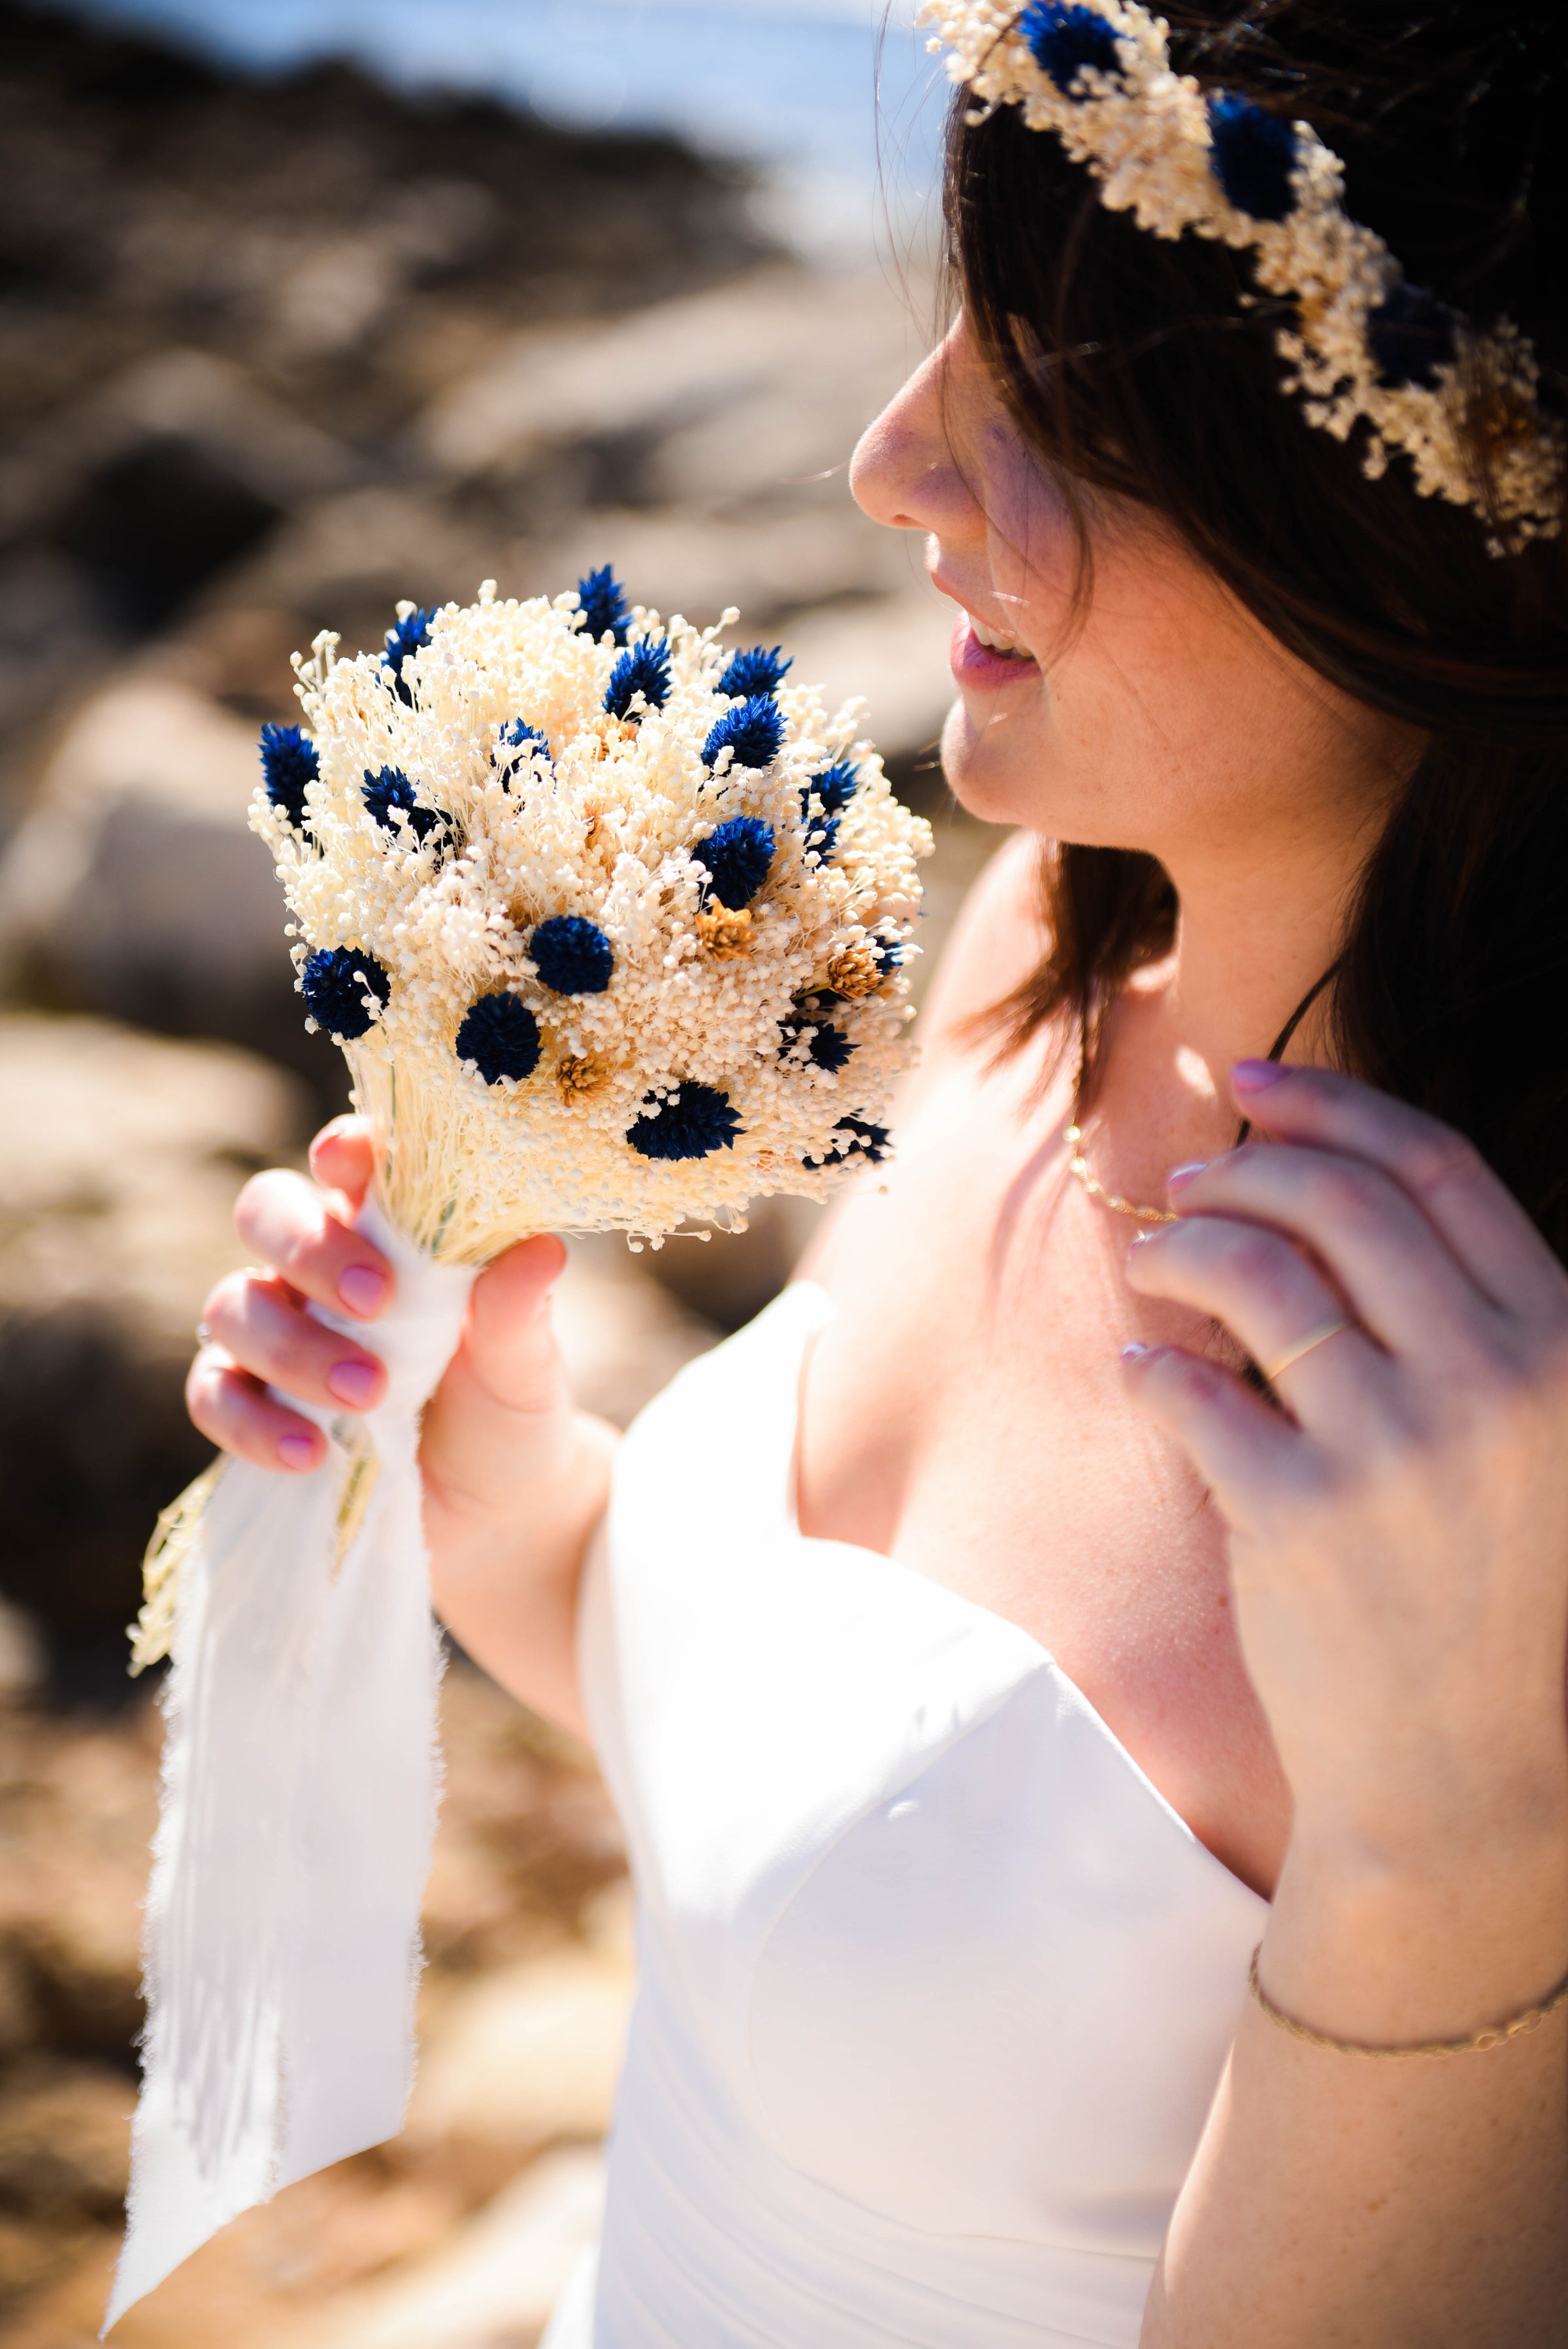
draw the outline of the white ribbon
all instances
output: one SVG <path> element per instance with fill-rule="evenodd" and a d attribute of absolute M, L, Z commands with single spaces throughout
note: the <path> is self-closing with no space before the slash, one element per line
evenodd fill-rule
<path fill-rule="evenodd" d="M 382 1355 L 391 1373 L 387 1397 L 375 1412 L 350 1420 L 312 1411 L 332 1437 L 328 1462 L 307 1478 L 268 1473 L 234 1459 L 220 1475 L 182 1568 L 169 1686 L 161 1807 L 144 1938 L 148 2013 L 127 2230 L 104 2330 L 226 2221 L 285 2185 L 399 2131 L 414 2073 L 414 2004 L 421 1961 L 418 1918 L 437 1810 L 438 1645 L 430 1612 L 417 1455 L 419 1417 L 459 1339 L 474 1270 L 432 1263 L 367 1204 L 357 1223 L 394 1264 L 397 1290 L 383 1320 L 368 1327 L 314 1309 L 316 1318 Z"/>

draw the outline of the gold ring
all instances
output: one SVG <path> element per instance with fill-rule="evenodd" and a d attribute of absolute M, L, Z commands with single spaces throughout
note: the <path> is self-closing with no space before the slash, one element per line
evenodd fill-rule
<path fill-rule="evenodd" d="M 1262 1365 L 1263 1375 L 1271 1385 L 1276 1382 L 1281 1374 L 1312 1350 L 1340 1332 L 1353 1328 L 1356 1324 L 1343 1316 L 1317 1325 L 1270 1365 Z"/>

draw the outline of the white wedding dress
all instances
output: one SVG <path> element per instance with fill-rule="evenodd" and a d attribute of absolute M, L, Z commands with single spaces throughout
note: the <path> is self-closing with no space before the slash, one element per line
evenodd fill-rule
<path fill-rule="evenodd" d="M 609 2155 L 603 2242 L 573 2276 L 546 2338 L 551 2349 L 1134 2349 L 1155 2260 L 1235 2026 L 1266 1907 L 1199 1843 L 1046 1651 L 1005 1619 L 868 1549 L 801 1536 L 793 1515 L 792 1470 L 799 1366 L 829 1300 L 804 1282 L 789 1288 L 753 1325 L 686 1370 L 630 1430 L 584 1586 L 583 1670 L 594 1740 L 627 1836 L 639 1906 L 639 1988 Z"/>

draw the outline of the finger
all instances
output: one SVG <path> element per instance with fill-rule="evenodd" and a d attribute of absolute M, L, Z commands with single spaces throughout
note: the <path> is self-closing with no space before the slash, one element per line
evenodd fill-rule
<path fill-rule="evenodd" d="M 235 1224 L 247 1247 L 311 1300 L 367 1321 L 383 1312 L 394 1288 L 392 1269 L 377 1248 L 334 1213 L 329 1196 L 306 1178 L 284 1169 L 272 1169 L 252 1178 L 240 1194 L 235 1209 Z"/>
<path fill-rule="evenodd" d="M 1197 1170 L 1180 1169 L 1169 1188 L 1183 1219 L 1243 1218 L 1283 1234 L 1312 1251 L 1360 1319 L 1389 1350 L 1425 1360 L 1436 1347 L 1451 1359 L 1457 1340 L 1482 1343 L 1499 1326 L 1499 1310 L 1405 1190 L 1379 1166 L 1339 1150 L 1279 1142 L 1247 1145 Z"/>
<path fill-rule="evenodd" d="M 1221 1322 L 1264 1369 L 1290 1353 L 1312 1332 L 1355 1317 L 1332 1286 L 1286 1236 L 1259 1224 L 1206 1215 L 1186 1217 L 1134 1244 L 1128 1258 L 1128 1283 L 1140 1294 L 1170 1299 Z M 1387 1359 L 1361 1331 L 1350 1328 L 1330 1346 L 1319 1346 L 1290 1366 L 1282 1393 L 1305 1423 L 1329 1433 L 1382 1420 L 1387 1407 L 1391 1370 Z"/>
<path fill-rule="evenodd" d="M 302 1400 L 332 1408 L 365 1411 L 381 1402 L 388 1376 L 380 1359 L 350 1339 L 326 1328 L 305 1312 L 295 1293 L 280 1279 L 251 1271 L 225 1277 L 208 1297 L 203 1318 L 211 1337 L 241 1370 Z"/>
<path fill-rule="evenodd" d="M 319 1427 L 270 1398 L 257 1381 L 231 1362 L 221 1348 L 204 1347 L 195 1359 L 186 1380 L 187 1411 L 197 1428 L 223 1450 L 263 1468 L 304 1475 L 320 1465 L 326 1456 L 327 1442 Z"/>
<path fill-rule="evenodd" d="M 368 1121 L 357 1115 L 346 1113 L 333 1120 L 317 1133 L 310 1146 L 309 1160 L 312 1174 L 323 1187 L 337 1192 L 346 1199 L 352 1212 L 356 1212 L 370 1186 L 375 1169 L 374 1147 Z"/>
<path fill-rule="evenodd" d="M 496 1260 L 475 1283 L 463 1342 L 425 1414 L 422 1454 L 447 1495 L 481 1502 L 504 1500 L 521 1437 L 535 1433 L 569 1398 L 548 1314 L 549 1296 L 566 1261 L 566 1248 L 552 1235 L 520 1243 Z"/>
<path fill-rule="evenodd" d="M 1245 1531 L 1311 1488 L 1315 1454 L 1309 1438 L 1288 1419 L 1271 1408 L 1225 1366 L 1171 1346 L 1152 1348 L 1129 1347 L 1121 1356 L 1131 1399 L 1184 1448 L 1230 1526 Z"/>
<path fill-rule="evenodd" d="M 1529 1319 L 1561 1311 L 1568 1297 L 1568 1278 L 1519 1203 L 1465 1138 L 1425 1113 L 1336 1072 L 1245 1061 L 1232 1071 L 1235 1099 L 1254 1125 L 1281 1140 L 1344 1150 L 1384 1169 L 1416 1203 L 1459 1261 L 1493 1301 Z"/>

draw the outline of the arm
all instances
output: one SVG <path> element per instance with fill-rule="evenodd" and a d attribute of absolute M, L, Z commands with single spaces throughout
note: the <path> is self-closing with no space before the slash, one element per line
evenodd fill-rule
<path fill-rule="evenodd" d="M 1536 2002 L 1568 1972 L 1568 1279 L 1522 1213 L 1468 1146 L 1431 1121 L 1336 1076 L 1241 1068 L 1239 1099 L 1274 1145 L 1231 1153 L 1175 1187 L 1184 1220 L 1133 1251 L 1132 1285 L 1216 1315 L 1265 1364 L 1340 1314 L 1351 1323 L 1279 1373 L 1277 1412 L 1222 1365 L 1171 1347 L 1142 1355 L 1129 1370 L 1138 1397 L 1193 1455 L 1229 1525 L 1237 1629 L 1295 1797 L 1293 1833 L 1259 1959 L 1260 1980 L 1276 2005 L 1325 2034 L 1379 2045 L 1461 2037 Z M 1330 2341 L 1386 2349 L 1560 2349 L 1568 2340 L 1568 2010 L 1489 2052 L 1384 2061 L 1299 2043 L 1249 2002 L 1200 2149 L 1177 2206 L 1144 2323 L 1144 2349 L 1313 2349 Z"/>
<path fill-rule="evenodd" d="M 576 1676 L 574 1613 L 583 1563 L 606 1500 L 616 1437 L 610 1426 L 573 1409 L 550 1325 L 550 1292 L 566 1259 L 561 1241 L 546 1235 L 509 1250 L 476 1281 L 463 1342 L 425 1413 L 421 1453 L 434 1608 L 467 1651 L 521 1701 L 577 1735 L 586 1734 Z M 321 1430 L 265 1394 L 267 1384 L 339 1411 L 373 1409 L 385 1389 L 385 1371 L 376 1354 L 330 1332 L 304 1311 L 311 1299 L 374 1323 L 391 1299 L 392 1269 L 351 1225 L 373 1172 L 370 1142 L 359 1120 L 339 1119 L 312 1146 L 313 1182 L 279 1170 L 255 1177 L 240 1195 L 235 1216 L 242 1238 L 265 1268 L 232 1275 L 218 1285 L 204 1308 L 211 1340 L 193 1361 L 186 1393 L 194 1423 L 224 1449 L 279 1473 L 308 1474 L 325 1456 Z"/>

